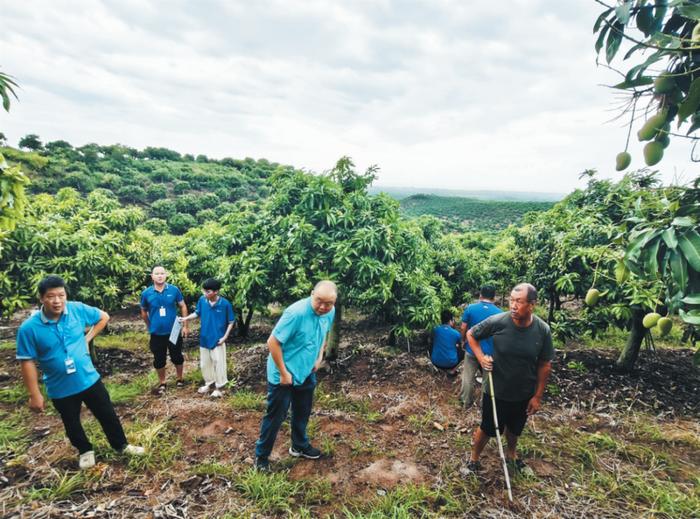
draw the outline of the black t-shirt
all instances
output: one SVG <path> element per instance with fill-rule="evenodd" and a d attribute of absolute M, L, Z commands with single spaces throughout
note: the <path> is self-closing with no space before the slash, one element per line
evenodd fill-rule
<path fill-rule="evenodd" d="M 516 327 L 510 314 L 506 312 L 492 316 L 471 328 L 472 336 L 478 341 L 493 336 L 494 350 L 493 379 L 496 398 L 508 401 L 522 401 L 531 398 L 535 393 L 537 377 L 537 367 L 539 362 L 553 360 L 554 353 L 550 328 L 542 319 L 533 315 L 533 322 L 527 327 Z M 486 392 L 490 394 L 489 385 L 485 384 Z"/>

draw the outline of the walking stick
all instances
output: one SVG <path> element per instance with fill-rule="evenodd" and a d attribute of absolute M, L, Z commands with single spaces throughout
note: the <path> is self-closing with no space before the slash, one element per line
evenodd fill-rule
<path fill-rule="evenodd" d="M 509 476 L 507 468 L 506 460 L 502 445 L 501 438 L 499 430 L 495 397 L 494 387 L 493 383 L 492 372 L 488 371 L 489 379 L 490 393 L 493 411 L 493 416 L 497 439 L 498 446 L 503 468 L 509 499 L 512 503 L 513 499 Z"/>

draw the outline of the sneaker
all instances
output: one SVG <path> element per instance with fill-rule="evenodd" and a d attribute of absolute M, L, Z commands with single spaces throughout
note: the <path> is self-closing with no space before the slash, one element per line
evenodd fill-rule
<path fill-rule="evenodd" d="M 303 449 L 298 449 L 293 446 L 289 448 L 289 454 L 295 457 L 303 457 L 309 459 L 317 459 L 321 457 L 321 451 L 318 449 L 310 445 Z"/>
<path fill-rule="evenodd" d="M 270 472 L 270 463 L 268 458 L 265 458 L 256 456 L 255 459 L 254 463 L 254 467 L 257 471 L 262 472 Z"/>
<path fill-rule="evenodd" d="M 178 379 L 176 382 L 176 387 L 178 388 L 182 388 L 186 385 L 184 380 L 182 379 Z"/>
<path fill-rule="evenodd" d="M 211 394 L 210 397 L 215 398 L 219 398 L 223 396 L 223 394 L 219 389 L 215 389 Z"/>
<path fill-rule="evenodd" d="M 79 459 L 79 469 L 84 470 L 91 468 L 95 466 L 95 453 L 91 450 L 80 454 Z"/>
<path fill-rule="evenodd" d="M 474 475 L 478 475 L 482 468 L 480 461 L 472 461 L 470 460 L 467 464 L 460 469 L 460 473 L 465 476 Z"/>
<path fill-rule="evenodd" d="M 145 449 L 142 447 L 129 444 L 127 444 L 127 446 L 123 449 L 122 453 L 132 456 L 141 456 L 145 455 Z"/>
<path fill-rule="evenodd" d="M 197 392 L 200 394 L 204 394 L 208 393 L 211 387 L 209 384 L 206 384 L 198 388 Z"/>
<path fill-rule="evenodd" d="M 506 464 L 514 473 L 519 474 L 526 477 L 534 477 L 535 475 L 534 471 L 528 466 L 519 458 L 514 460 L 507 460 Z"/>
<path fill-rule="evenodd" d="M 167 387 L 165 383 L 161 383 L 154 391 L 154 394 L 159 395 L 161 396 L 165 394 L 166 390 Z"/>

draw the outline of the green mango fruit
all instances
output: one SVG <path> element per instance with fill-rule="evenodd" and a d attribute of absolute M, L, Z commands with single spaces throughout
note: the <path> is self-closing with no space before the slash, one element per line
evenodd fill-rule
<path fill-rule="evenodd" d="M 693 29 L 691 37 L 692 42 L 695 43 L 700 43 L 700 22 L 698 22 Z"/>
<path fill-rule="evenodd" d="M 645 315 L 643 319 L 643 327 L 649 329 L 655 326 L 660 319 L 661 318 L 660 314 L 653 312 Z"/>
<path fill-rule="evenodd" d="M 587 293 L 585 297 L 585 301 L 586 305 L 591 306 L 591 307 L 596 305 L 600 297 L 600 291 L 594 288 L 592 288 L 587 291 Z"/>
<path fill-rule="evenodd" d="M 676 83 L 674 78 L 666 74 L 661 74 L 655 79 L 654 84 L 655 93 L 660 94 L 667 94 L 673 91 L 676 87 Z"/>
<path fill-rule="evenodd" d="M 650 140 L 657 134 L 659 130 L 663 128 L 667 121 L 666 119 L 668 114 L 667 110 L 663 110 L 648 119 L 638 132 L 637 134 L 640 141 L 645 141 Z"/>
<path fill-rule="evenodd" d="M 616 157 L 616 171 L 621 171 L 625 169 L 630 165 L 631 161 L 631 155 L 627 152 L 620 152 Z"/>
<path fill-rule="evenodd" d="M 643 151 L 645 162 L 648 166 L 652 166 L 660 162 L 663 157 L 664 152 L 664 148 L 661 142 L 653 141 L 646 144 Z"/>
<path fill-rule="evenodd" d="M 668 147 L 670 143 L 670 138 L 668 134 L 663 132 L 661 132 L 656 136 L 655 141 L 661 144 L 664 149 Z"/>
<path fill-rule="evenodd" d="M 637 14 L 636 19 L 636 24 L 638 29 L 643 32 L 646 36 L 650 35 L 653 31 L 654 25 L 654 19 L 651 5 L 647 5 L 640 8 Z"/>
<path fill-rule="evenodd" d="M 673 323 L 671 319 L 667 317 L 662 317 L 657 321 L 657 326 L 659 329 L 661 336 L 665 336 L 669 333 L 672 328 Z"/>

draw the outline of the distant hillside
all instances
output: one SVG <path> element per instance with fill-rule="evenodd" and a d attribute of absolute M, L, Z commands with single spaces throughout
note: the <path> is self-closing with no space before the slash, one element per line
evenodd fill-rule
<path fill-rule="evenodd" d="M 555 202 L 511 201 L 479 200 L 474 198 L 447 196 L 440 196 L 429 194 L 417 194 L 400 200 L 401 209 L 404 214 L 411 216 L 432 215 L 453 224 L 477 230 L 500 230 L 506 228 L 509 224 L 519 222 L 525 213 L 532 211 L 545 211 L 553 206 Z"/>
<path fill-rule="evenodd" d="M 566 195 L 559 193 L 531 192 L 505 191 L 496 191 L 480 190 L 476 191 L 466 190 L 458 190 L 439 188 L 394 187 L 391 186 L 371 186 L 368 191 L 372 194 L 383 192 L 398 200 L 404 199 L 413 195 L 424 194 L 436 195 L 446 197 L 465 197 L 473 199 L 486 200 L 515 201 L 538 202 L 556 202 L 563 199 Z"/>

